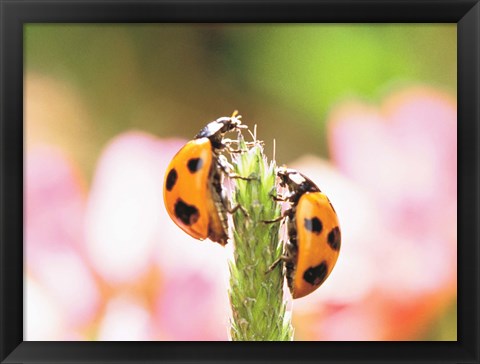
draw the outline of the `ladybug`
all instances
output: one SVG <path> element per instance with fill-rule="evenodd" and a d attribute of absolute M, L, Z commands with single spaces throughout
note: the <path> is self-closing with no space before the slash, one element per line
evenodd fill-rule
<path fill-rule="evenodd" d="M 227 244 L 228 236 L 227 212 L 233 213 L 239 206 L 233 209 L 229 209 L 222 185 L 224 175 L 228 169 L 227 160 L 219 153 L 229 144 L 223 137 L 225 133 L 247 127 L 241 124 L 240 118 L 236 112 L 230 117 L 222 117 L 209 123 L 174 156 L 167 169 L 164 182 L 164 201 L 168 214 L 181 229 L 196 239 L 203 240 L 207 238 L 223 246 Z M 230 173 L 230 177 L 238 177 Z"/>
<path fill-rule="evenodd" d="M 281 261 L 285 263 L 287 283 L 294 299 L 303 297 L 313 292 L 325 281 L 333 269 L 337 260 L 341 245 L 341 233 L 336 212 L 328 198 L 309 178 L 293 169 L 282 167 L 277 169 L 277 175 L 280 180 L 280 186 L 288 189 L 288 194 L 284 197 L 275 197 L 276 200 L 289 202 L 290 206 L 279 218 L 265 222 L 270 223 L 286 219 L 288 238 L 284 248 L 284 254 L 271 265 L 269 272 Z"/>

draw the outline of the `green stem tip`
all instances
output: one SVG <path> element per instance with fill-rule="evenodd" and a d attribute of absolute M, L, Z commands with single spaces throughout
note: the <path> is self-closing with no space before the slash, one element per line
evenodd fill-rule
<path fill-rule="evenodd" d="M 243 177 L 254 177 L 250 180 L 233 179 L 235 187 L 233 194 L 233 205 L 241 205 L 244 209 L 237 209 L 233 216 L 233 235 L 234 253 L 233 260 L 229 262 L 230 272 L 230 283 L 229 296 L 232 310 L 231 327 L 231 337 L 233 341 L 293 341 L 293 331 L 290 320 L 290 312 L 287 312 L 283 293 L 284 275 L 281 263 L 272 270 L 267 272 L 272 263 L 281 255 L 283 246 L 279 238 L 279 223 L 267 224 L 263 222 L 280 216 L 280 206 L 273 198 L 276 194 L 276 167 L 274 161 L 268 163 L 260 143 L 256 141 L 254 147 L 248 147 L 240 135 L 238 144 L 241 151 L 233 156 L 234 172 Z"/>

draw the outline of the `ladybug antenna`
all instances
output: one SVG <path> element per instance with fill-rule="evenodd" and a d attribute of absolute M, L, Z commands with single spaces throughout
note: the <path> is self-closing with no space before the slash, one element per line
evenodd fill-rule
<path fill-rule="evenodd" d="M 249 127 L 247 126 L 242 124 L 240 119 L 242 118 L 241 114 L 240 116 L 238 110 L 235 110 L 230 118 L 230 120 L 234 123 L 236 128 L 242 128 L 244 129 Z"/>
<path fill-rule="evenodd" d="M 237 113 L 239 112 L 236 110 L 235 110 L 230 118 L 230 121 L 231 119 L 233 125 L 235 125 L 235 128 L 238 129 L 248 129 L 248 126 L 243 124 L 242 123 L 240 119 L 243 117 Z"/>

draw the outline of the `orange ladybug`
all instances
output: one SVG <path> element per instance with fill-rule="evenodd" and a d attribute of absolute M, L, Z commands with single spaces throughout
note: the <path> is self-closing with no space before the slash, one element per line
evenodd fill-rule
<path fill-rule="evenodd" d="M 228 238 L 227 212 L 234 212 L 229 210 L 222 186 L 224 174 L 227 170 L 226 162 L 219 153 L 226 145 L 222 138 L 227 132 L 247 127 L 241 124 L 240 117 L 235 114 L 231 117 L 222 117 L 209 123 L 174 156 L 167 169 L 164 182 L 164 202 L 168 214 L 177 225 L 188 234 L 197 239 L 202 240 L 207 238 L 224 246 L 227 242 Z"/>
<path fill-rule="evenodd" d="M 318 288 L 327 278 L 333 269 L 338 258 L 341 245 L 341 232 L 337 215 L 327 196 L 323 194 L 313 181 L 295 170 L 282 167 L 277 170 L 277 175 L 280 179 L 280 186 L 288 189 L 289 193 L 285 198 L 275 198 L 279 200 L 288 202 L 292 205 L 279 218 L 266 222 L 270 223 L 286 219 L 289 240 L 285 243 L 284 254 L 269 269 L 273 269 L 281 260 L 285 263 L 287 283 L 294 299 L 304 297 Z"/>

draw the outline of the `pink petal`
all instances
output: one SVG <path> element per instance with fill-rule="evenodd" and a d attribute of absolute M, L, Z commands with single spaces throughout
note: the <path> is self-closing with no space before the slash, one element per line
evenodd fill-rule
<path fill-rule="evenodd" d="M 163 293 L 159 298 L 157 309 L 157 324 L 162 328 L 166 340 L 227 340 L 228 320 L 227 302 L 228 302 L 227 290 L 225 286 L 220 284 L 218 280 L 212 279 L 201 271 L 196 271 L 184 265 L 183 270 L 178 271 L 175 277 L 169 276 L 163 288 Z"/>
<path fill-rule="evenodd" d="M 73 164 L 62 151 L 53 147 L 39 146 L 30 149 L 27 155 L 25 192 L 26 198 L 25 221 L 25 252 L 27 257 L 26 271 L 34 277 L 39 290 L 49 297 L 55 306 L 55 312 L 62 318 L 65 331 L 57 333 L 57 338 L 62 338 L 65 332 L 77 332 L 84 323 L 92 318 L 98 306 L 98 289 L 90 271 L 84 260 L 83 227 L 85 204 L 84 186 Z M 38 305 L 37 311 L 42 307 L 48 310 L 48 305 Z M 42 295 L 35 295 L 31 297 L 42 297 Z"/>
<path fill-rule="evenodd" d="M 30 149 L 26 156 L 25 198 L 26 202 L 25 211 L 25 237 L 27 264 L 31 264 L 32 270 L 38 260 L 35 255 L 46 250 L 56 250 L 66 246 L 81 250 L 83 238 L 83 223 L 85 204 L 85 197 L 84 186 L 79 173 L 62 151 L 53 147 L 43 146 Z"/>
<path fill-rule="evenodd" d="M 115 138 L 107 147 L 100 158 L 88 202 L 86 228 L 87 244 L 91 260 L 97 270 L 105 279 L 114 283 L 132 281 L 139 278 L 153 261 L 152 255 L 162 230 L 161 217 L 164 207 L 162 194 L 163 180 L 168 156 L 179 148 L 182 142 L 159 142 L 152 136 L 136 132 L 130 132 Z"/>
<path fill-rule="evenodd" d="M 415 234 L 420 234 L 427 227 L 438 224 L 440 220 L 453 220 L 456 215 L 456 108 L 454 100 L 450 97 L 428 88 L 413 88 L 393 95 L 386 99 L 383 109 L 377 109 L 360 104 L 347 104 L 334 111 L 331 116 L 330 130 L 332 155 L 339 168 L 371 192 L 383 206 L 382 208 L 391 212 L 392 219 L 389 223 L 400 229 L 406 226 Z"/>
<path fill-rule="evenodd" d="M 56 304 L 55 300 L 50 296 L 46 290 L 33 279 L 27 275 L 24 281 L 25 294 L 24 317 L 24 335 L 23 339 L 26 341 L 39 341 L 62 340 L 62 335 L 65 330 L 64 322 L 64 318 L 59 312 L 59 308 Z"/>
<path fill-rule="evenodd" d="M 99 306 L 99 293 L 98 288 L 92 274 L 78 253 L 68 248 L 64 248 L 56 251 L 46 252 L 41 256 L 41 262 L 36 270 L 35 276 L 38 282 L 49 294 L 55 302 L 70 331 L 77 332 L 87 323 L 93 319 Z"/>
<path fill-rule="evenodd" d="M 118 296 L 111 300 L 107 305 L 106 310 L 99 327 L 97 340 L 108 341 L 144 341 L 152 339 L 152 322 L 149 311 L 144 303 L 138 298 L 126 296 Z"/>

